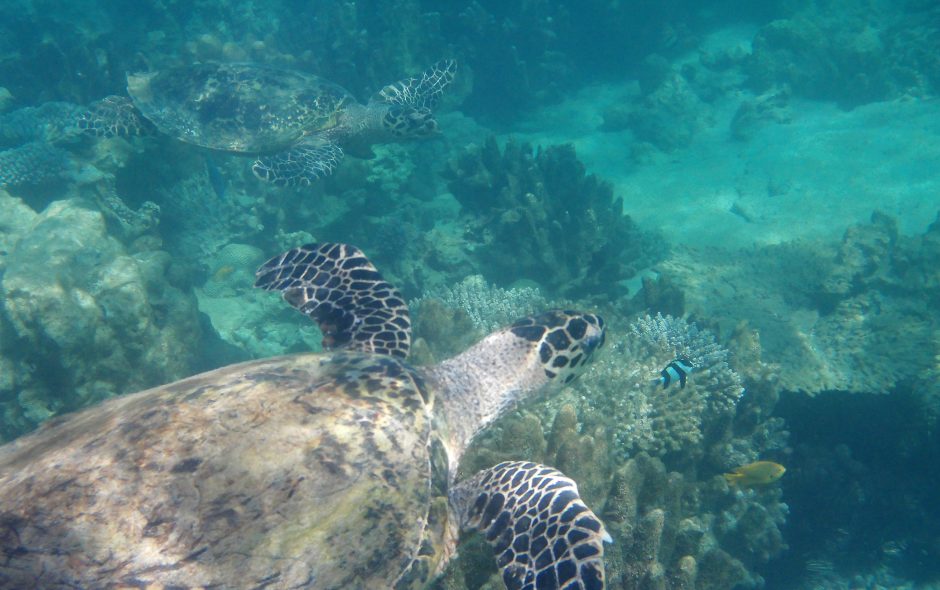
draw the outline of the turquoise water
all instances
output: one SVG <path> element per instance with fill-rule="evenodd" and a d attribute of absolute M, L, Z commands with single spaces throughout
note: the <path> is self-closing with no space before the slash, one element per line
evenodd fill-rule
<path fill-rule="evenodd" d="M 414 323 L 411 362 L 426 366 L 458 353 L 495 328 L 550 307 L 586 309 L 606 317 L 608 343 L 574 384 L 515 408 L 482 433 L 460 463 L 463 478 L 505 459 L 534 460 L 557 467 L 578 482 L 582 496 L 613 535 L 605 556 L 608 588 L 928 588 L 940 585 L 940 434 L 940 174 L 940 8 L 933 1 L 778 1 L 743 7 L 731 2 L 477 2 L 445 4 L 411 0 L 343 2 L 56 2 L 4 0 L 0 12 L 0 438 L 9 442 L 61 414 L 238 361 L 321 349 L 322 332 L 275 296 L 252 288 L 255 269 L 269 257 L 309 242 L 345 242 L 359 247 L 408 302 Z M 201 147 L 188 130 L 234 112 L 223 100 L 196 122 L 166 119 L 184 110 L 179 101 L 128 94 L 127 73 L 167 71 L 196 63 L 253 64 L 321 77 L 362 105 L 389 108 L 377 91 L 452 59 L 457 71 L 440 96 L 405 108 L 432 108 L 439 134 L 410 140 L 340 131 L 299 137 L 334 125 L 334 117 L 242 153 Z M 338 147 L 307 186 L 275 186 L 252 173 L 253 162 L 298 144 Z M 501 587 L 492 554 L 480 539 L 469 536 L 435 587 L 457 590 Z M 775 481 L 738 486 L 722 475 L 759 460 L 781 464 L 787 472 Z M 686 387 L 659 387 L 660 372 L 683 354 L 695 357 Z M 117 120 L 98 100 L 117 95 L 131 126 L 95 135 L 82 126 Z M 259 126 L 235 117 L 236 137 L 255 136 Z M 170 81 L 192 82 L 182 69 Z"/>

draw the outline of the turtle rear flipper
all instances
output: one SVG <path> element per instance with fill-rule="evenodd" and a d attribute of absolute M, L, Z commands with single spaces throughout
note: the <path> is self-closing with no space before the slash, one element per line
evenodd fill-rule
<path fill-rule="evenodd" d="M 407 305 L 396 288 L 387 282 L 359 249 L 345 243 L 310 244 L 290 250 L 267 261 L 257 270 L 255 286 L 270 291 L 281 291 L 285 300 L 317 323 L 323 334 L 324 349 L 347 347 L 357 351 L 389 355 L 405 358 L 409 351 L 411 326 Z"/>
<path fill-rule="evenodd" d="M 432 109 L 440 99 L 446 89 L 453 81 L 456 70 L 456 60 L 441 60 L 417 76 L 404 79 L 388 85 L 383 88 L 370 99 L 370 103 L 380 103 L 410 107 L 418 109 Z"/>
<path fill-rule="evenodd" d="M 87 109 L 78 115 L 77 127 L 85 133 L 99 137 L 106 137 L 142 135 L 152 131 L 152 125 L 142 117 L 130 98 L 121 96 L 112 95 L 91 103 Z"/>
<path fill-rule="evenodd" d="M 505 462 L 478 473 L 468 480 L 457 484 L 451 493 L 451 503 L 461 522 L 461 528 L 480 531 L 492 547 L 506 587 L 511 590 L 604 590 L 603 542 L 611 540 L 600 520 L 581 500 L 575 482 L 554 469 L 530 462 Z"/>
<path fill-rule="evenodd" d="M 329 175 L 343 156 L 343 149 L 333 142 L 328 140 L 311 141 L 297 145 L 289 150 L 258 158 L 252 165 L 252 172 L 260 179 L 282 187 L 291 186 L 309 186 L 317 179 Z"/>

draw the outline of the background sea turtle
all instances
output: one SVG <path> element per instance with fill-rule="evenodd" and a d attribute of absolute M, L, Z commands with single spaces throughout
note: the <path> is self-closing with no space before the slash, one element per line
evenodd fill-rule
<path fill-rule="evenodd" d="M 218 150 L 260 155 L 251 168 L 258 178 L 283 186 L 307 185 L 332 171 L 346 149 L 362 154 L 373 143 L 428 137 L 439 129 L 431 111 L 455 76 L 456 62 L 444 59 L 419 75 L 385 86 L 364 105 L 357 102 L 347 90 L 314 75 L 253 64 L 205 63 L 185 65 L 127 76 L 129 97 L 110 96 L 95 103 L 81 115 L 80 128 L 97 135 L 135 134 L 150 123 L 161 132 L 195 145 Z"/>
<path fill-rule="evenodd" d="M 284 299 L 321 325 L 325 346 L 341 351 L 290 356 L 238 364 L 125 397 L 49 422 L 39 431 L 0 448 L 0 585 L 4 588 L 238 588 L 397 589 L 425 587 L 454 553 L 458 530 L 478 529 L 491 545 L 508 589 L 598 590 L 604 588 L 603 541 L 610 540 L 600 520 L 581 501 L 576 484 L 552 468 L 525 462 L 502 463 L 455 483 L 457 462 L 475 434 L 508 408 L 552 382 L 570 382 L 604 340 L 604 321 L 592 314 L 558 310 L 527 318 L 493 333 L 460 355 L 428 368 L 413 368 L 404 362 L 411 340 L 407 305 L 358 249 L 340 243 L 295 248 L 266 262 L 258 271 L 256 286 L 282 292 Z"/>

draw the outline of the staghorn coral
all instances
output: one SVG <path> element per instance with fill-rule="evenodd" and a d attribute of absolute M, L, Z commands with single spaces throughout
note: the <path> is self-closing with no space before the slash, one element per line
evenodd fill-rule
<path fill-rule="evenodd" d="M 525 316 L 547 308 L 549 304 L 537 289 L 532 287 L 520 287 L 505 289 L 489 285 L 481 275 L 470 275 L 451 288 L 444 287 L 424 295 L 408 303 L 413 313 L 419 314 L 424 301 L 431 298 L 436 298 L 449 307 L 465 311 L 476 328 L 485 334 Z"/>
<path fill-rule="evenodd" d="M 466 224 L 474 236 L 473 252 L 487 279 L 497 283 L 509 283 L 521 277 L 538 282 L 556 297 L 594 296 L 615 299 L 628 290 L 621 283 L 661 253 L 641 234 L 631 219 L 623 214 L 623 199 L 613 197 L 611 186 L 591 175 L 587 176 L 571 145 L 553 146 L 535 151 L 528 145 L 509 141 L 501 153 L 494 137 L 490 137 L 482 147 L 470 147 L 450 163 L 446 174 L 452 192 L 462 206 Z"/>

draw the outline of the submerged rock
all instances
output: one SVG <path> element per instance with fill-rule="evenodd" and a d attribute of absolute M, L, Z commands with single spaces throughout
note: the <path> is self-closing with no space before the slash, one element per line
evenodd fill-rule
<path fill-rule="evenodd" d="M 7 438 L 30 429 L 44 419 L 120 393 L 149 387 L 187 374 L 199 343 L 199 328 L 194 299 L 166 282 L 169 255 L 157 249 L 131 253 L 107 233 L 103 215 L 78 200 L 56 201 L 40 214 L 30 214 L 18 200 L 6 196 L 10 211 L 18 212 L 4 228 L 4 241 L 8 248 L 0 288 L 3 298 L 0 355 L 10 373 L 0 386 L 8 388 L 2 392 L 4 420 L 0 427 L 0 437 Z"/>

